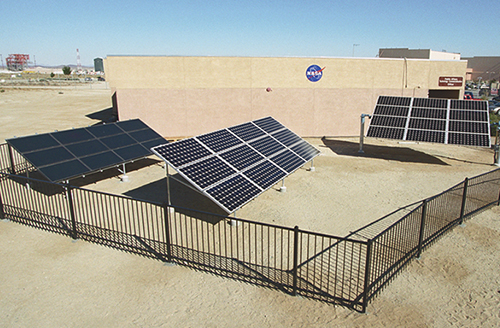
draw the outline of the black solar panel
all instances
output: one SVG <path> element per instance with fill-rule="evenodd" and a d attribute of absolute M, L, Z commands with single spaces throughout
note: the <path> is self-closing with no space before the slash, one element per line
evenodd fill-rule
<path fill-rule="evenodd" d="M 189 182 L 229 213 L 233 212 L 257 196 L 319 154 L 318 150 L 295 134 L 271 117 L 257 120 L 169 144 L 153 147 L 152 151 L 174 168 Z"/>
<path fill-rule="evenodd" d="M 394 139 L 464 145 L 490 147 L 490 130 L 487 101 L 458 100 L 380 96 L 378 100 L 366 136 Z"/>
<path fill-rule="evenodd" d="M 165 143 L 165 139 L 151 129 L 144 123 L 138 119 L 75 129 L 17 138 L 7 139 L 6 141 L 43 174 L 48 179 L 55 182 L 66 180 L 134 160 L 151 154 L 150 148 Z"/>

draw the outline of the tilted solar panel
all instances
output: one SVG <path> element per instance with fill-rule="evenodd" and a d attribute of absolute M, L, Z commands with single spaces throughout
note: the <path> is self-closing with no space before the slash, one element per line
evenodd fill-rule
<path fill-rule="evenodd" d="M 7 143 L 11 146 L 51 181 L 56 182 L 63 181 L 134 160 L 151 155 L 150 147 L 166 143 L 164 139 L 139 119 L 132 120 L 94 126 L 16 138 L 6 139 Z"/>
<path fill-rule="evenodd" d="M 376 137 L 403 140 L 429 142 L 486 147 L 491 147 L 488 108 L 486 101 L 457 100 L 425 98 L 379 96 L 367 133 L 367 137 Z"/>
<path fill-rule="evenodd" d="M 151 150 L 168 164 L 200 191 L 212 200 L 228 213 L 234 212 L 282 179 L 292 173 L 321 152 L 271 117 L 264 118 L 180 141 L 154 147 Z"/>

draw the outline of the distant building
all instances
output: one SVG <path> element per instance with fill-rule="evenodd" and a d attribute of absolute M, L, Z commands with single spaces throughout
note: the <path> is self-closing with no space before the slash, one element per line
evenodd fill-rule
<path fill-rule="evenodd" d="M 462 58 L 468 62 L 467 67 L 467 80 L 472 81 L 482 80 L 483 81 L 489 81 L 495 79 L 496 81 L 500 81 L 500 56 L 479 56 L 481 57 L 476 57 Z"/>
<path fill-rule="evenodd" d="M 94 71 L 97 72 L 104 72 L 103 58 L 99 57 L 98 57 L 94 59 Z"/>
<path fill-rule="evenodd" d="M 419 59 L 442 60 L 460 60 L 462 56 L 458 53 L 452 53 L 435 51 L 428 49 L 419 49 L 397 48 L 380 48 L 379 51 L 378 57 L 383 58 L 406 58 Z"/>

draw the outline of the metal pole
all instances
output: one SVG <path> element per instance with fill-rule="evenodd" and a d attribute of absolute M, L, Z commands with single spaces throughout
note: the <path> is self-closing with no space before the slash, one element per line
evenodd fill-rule
<path fill-rule="evenodd" d="M 75 241 L 77 238 L 76 219 L 74 210 L 74 206 L 71 188 L 70 184 L 66 184 L 65 186 L 67 193 L 68 202 L 72 225 L 72 232 L 71 230 L 70 235 Z"/>
<path fill-rule="evenodd" d="M 293 296 L 297 296 L 297 290 L 298 270 L 298 247 L 299 227 L 295 225 L 294 230 L 294 239 L 293 260 Z"/>
<path fill-rule="evenodd" d="M 420 259 L 422 249 L 424 232 L 425 224 L 425 220 L 427 208 L 427 199 L 423 201 L 422 208 L 421 224 L 420 226 L 419 241 L 417 255 L 417 259 Z"/>
<path fill-rule="evenodd" d="M 9 143 L 8 146 L 9 156 L 11 167 L 11 172 L 12 174 L 16 174 L 16 172 L 15 167 L 13 154 L 11 145 Z"/>
<path fill-rule="evenodd" d="M 494 156 L 494 163 L 496 166 L 500 166 L 500 152 L 499 137 L 499 133 L 500 125 L 497 125 L 495 142 L 494 151 L 495 149 Z"/>
<path fill-rule="evenodd" d="M 170 230 L 170 225 L 169 227 L 170 219 L 170 209 L 168 206 L 168 204 L 164 203 L 163 206 L 164 210 L 165 230 L 165 235 L 167 247 L 167 261 L 170 262 L 172 261 L 171 249 Z"/>
<path fill-rule="evenodd" d="M 166 172 L 167 188 L 167 200 L 169 207 L 171 204 L 170 191 L 169 172 L 168 168 L 168 164 L 166 163 Z"/>
<path fill-rule="evenodd" d="M 364 130 L 365 117 L 371 118 L 371 115 L 365 114 L 361 114 L 360 134 L 360 148 L 358 152 L 360 153 L 364 153 L 363 149 L 364 137 Z"/>
<path fill-rule="evenodd" d="M 372 239 L 368 240 L 366 253 L 365 270 L 364 285 L 363 296 L 362 313 L 366 313 L 366 310 L 368 302 L 368 294 L 369 282 L 371 265 Z"/>
<path fill-rule="evenodd" d="M 460 218 L 459 225 L 463 226 L 463 222 L 464 218 L 465 209 L 467 197 L 468 181 L 470 180 L 466 177 L 464 181 L 464 187 L 463 191 L 461 209 L 460 214 Z"/>

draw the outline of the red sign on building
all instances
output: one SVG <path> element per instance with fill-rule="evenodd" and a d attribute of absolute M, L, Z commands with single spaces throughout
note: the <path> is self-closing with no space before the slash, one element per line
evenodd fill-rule
<path fill-rule="evenodd" d="M 463 77 L 439 77 L 439 86 L 450 87 L 459 87 L 463 86 Z"/>

